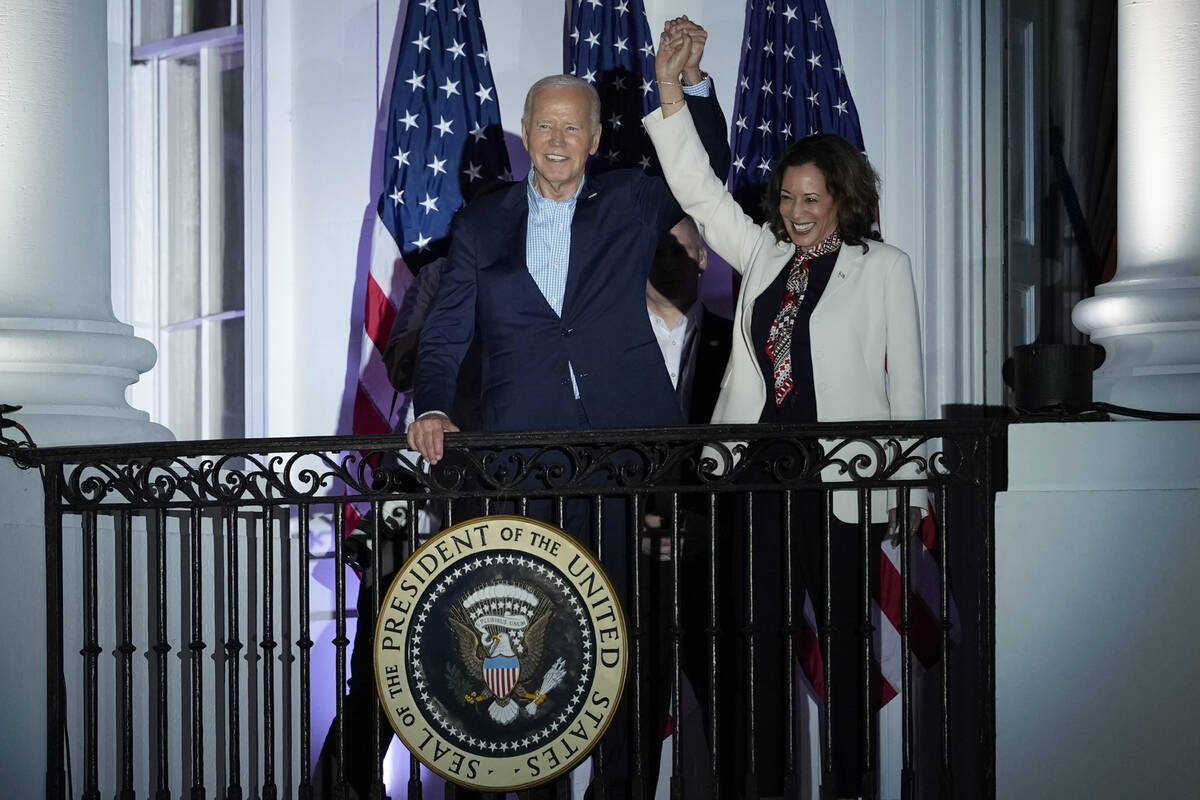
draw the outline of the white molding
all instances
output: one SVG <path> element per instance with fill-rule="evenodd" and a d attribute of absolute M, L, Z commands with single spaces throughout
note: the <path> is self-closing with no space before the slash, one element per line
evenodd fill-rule
<path fill-rule="evenodd" d="M 207 49 L 239 44 L 243 41 L 243 26 L 232 25 L 226 27 L 209 29 L 152 42 L 132 48 L 132 60 L 137 61 L 171 58 L 178 58 L 198 54 Z"/>
<path fill-rule="evenodd" d="M 245 0 L 244 9 L 243 68 L 243 136 L 244 162 L 244 307 L 246 312 L 244 334 L 245 360 L 245 436 L 249 438 L 267 436 L 267 296 L 267 146 L 266 105 L 267 101 L 266 74 L 266 15 L 263 0 Z"/>

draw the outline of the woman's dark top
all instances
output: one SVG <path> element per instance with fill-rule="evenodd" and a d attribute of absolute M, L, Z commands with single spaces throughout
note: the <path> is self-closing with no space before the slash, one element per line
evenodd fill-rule
<path fill-rule="evenodd" d="M 791 267 L 790 263 L 754 301 L 751 325 L 751 338 L 766 388 L 766 399 L 759 421 L 765 423 L 817 423 L 817 414 L 811 354 L 811 342 L 809 326 L 812 313 L 827 286 L 841 249 L 810 260 L 808 287 L 797 314 L 791 340 L 793 387 L 780 406 L 776 406 L 775 400 L 773 363 L 766 352 L 766 345 L 771 327 L 780 309 L 785 293 L 787 280 Z"/>

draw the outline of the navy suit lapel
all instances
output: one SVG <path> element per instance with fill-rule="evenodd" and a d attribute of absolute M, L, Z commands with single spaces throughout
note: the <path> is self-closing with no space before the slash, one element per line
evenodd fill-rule
<path fill-rule="evenodd" d="M 595 180 L 589 176 L 577 201 L 571 225 L 571 240 L 567 278 L 564 291 L 563 314 L 564 319 L 573 307 L 573 300 L 581 280 L 592 249 L 597 246 L 597 240 L 595 225 L 601 189 Z"/>

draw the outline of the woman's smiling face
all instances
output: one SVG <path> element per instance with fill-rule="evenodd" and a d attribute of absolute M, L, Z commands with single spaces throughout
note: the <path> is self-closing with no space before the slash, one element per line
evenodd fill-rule
<path fill-rule="evenodd" d="M 818 245 L 838 229 L 838 204 L 827 189 L 824 174 L 812 162 L 786 168 L 782 179 L 779 201 L 779 212 L 784 222 L 789 236 L 795 245 L 802 250 L 810 250 Z"/>

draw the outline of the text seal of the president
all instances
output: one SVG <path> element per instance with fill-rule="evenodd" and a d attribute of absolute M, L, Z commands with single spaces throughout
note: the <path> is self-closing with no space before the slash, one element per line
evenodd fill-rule
<path fill-rule="evenodd" d="M 484 791 L 509 791 L 547 783 L 580 763 L 604 733 L 618 705 L 628 662 L 627 632 L 619 600 L 606 574 L 589 551 L 560 529 L 527 517 L 498 515 L 469 520 L 433 536 L 406 561 L 383 598 L 376 627 L 374 657 L 377 689 L 390 723 L 409 750 L 431 770 L 461 786 Z"/>

